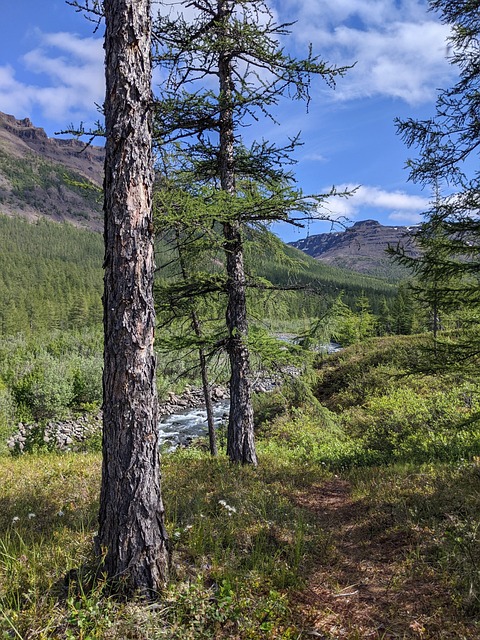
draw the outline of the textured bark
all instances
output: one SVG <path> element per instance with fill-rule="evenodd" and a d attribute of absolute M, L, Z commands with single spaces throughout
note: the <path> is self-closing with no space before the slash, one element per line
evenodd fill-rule
<path fill-rule="evenodd" d="M 225 243 L 228 299 L 226 317 L 226 322 L 229 335 L 228 350 L 231 368 L 229 421 L 227 435 L 227 454 L 232 462 L 239 463 L 257 464 L 254 441 L 253 414 L 251 395 L 249 353 L 247 343 L 248 326 L 246 300 L 246 286 L 243 249 L 240 220 L 223 224 Z M 231 195 L 235 194 L 234 130 L 233 105 L 233 73 L 230 52 L 224 51 L 219 56 L 219 75 L 221 108 L 219 121 L 220 137 L 219 159 L 221 188 Z M 226 30 L 226 19 L 230 4 L 227 0 L 218 0 L 218 14 L 220 25 L 223 19 Z"/>
<path fill-rule="evenodd" d="M 98 534 L 95 551 L 104 556 L 104 566 L 110 579 L 122 581 L 129 591 L 138 590 L 150 597 L 165 585 L 168 572 L 168 548 L 160 486 L 160 463 L 158 447 L 158 408 L 155 379 L 153 282 L 154 268 L 152 209 L 153 163 L 151 147 L 151 119 L 150 0 L 105 0 L 106 99 L 105 116 L 107 134 L 104 189 L 105 195 L 104 355 L 103 460 Z"/>
<path fill-rule="evenodd" d="M 243 258 L 243 250 L 239 224 L 225 224 L 224 229 L 227 270 L 227 290 L 228 298 L 226 320 L 229 334 L 228 349 L 231 368 L 230 391 L 230 408 L 227 435 L 227 454 L 232 462 L 257 465 L 257 460 L 254 441 L 253 412 L 251 397 L 250 371 L 248 346 L 246 342 L 248 329 L 245 284 L 245 276 Z"/>

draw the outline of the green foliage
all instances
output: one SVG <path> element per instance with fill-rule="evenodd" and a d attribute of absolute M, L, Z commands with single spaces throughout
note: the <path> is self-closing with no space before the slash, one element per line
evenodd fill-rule
<path fill-rule="evenodd" d="M 470 459 L 480 452 L 480 388 L 477 381 L 459 370 L 452 374 L 427 373 L 431 353 L 425 349 L 429 339 L 424 336 L 413 338 L 388 338 L 372 340 L 334 355 L 322 364 L 318 379 L 314 385 L 315 393 L 322 403 L 337 414 L 339 423 L 347 437 L 356 443 L 356 447 L 364 451 L 368 462 L 389 463 L 397 460 L 421 463 L 432 460 L 447 460 Z"/>
<path fill-rule="evenodd" d="M 331 313 L 336 320 L 336 327 L 333 328 L 331 337 L 343 346 L 347 346 L 358 342 L 362 342 L 366 339 L 375 335 L 376 321 L 370 309 L 368 299 L 363 295 L 356 300 L 354 312 L 348 306 L 344 304 L 340 296 L 334 303 Z"/>
<path fill-rule="evenodd" d="M 13 386 L 13 393 L 16 403 L 29 408 L 34 419 L 39 420 L 47 419 L 60 415 L 72 402 L 74 398 L 73 380 L 68 374 L 68 368 L 64 362 L 57 359 L 48 354 L 41 354 L 35 360 L 30 370 L 23 375 Z"/>
<path fill-rule="evenodd" d="M 308 411 L 296 410 L 290 417 L 276 420 L 272 423 L 264 425 L 260 433 L 263 440 L 263 449 L 273 455 L 279 455 L 281 450 L 283 456 L 296 464 L 315 467 L 319 465 L 332 470 L 338 470 L 362 463 L 365 457 L 361 447 L 345 434 L 338 422 L 335 415 L 321 406 L 317 411 Z M 373 463 L 373 458 L 368 461 Z"/>
<path fill-rule="evenodd" d="M 254 242 L 247 245 L 246 260 L 249 272 L 258 277 L 263 277 L 281 290 L 274 294 L 270 292 L 270 298 L 278 302 L 280 309 L 284 309 L 285 316 L 293 318 L 317 318 L 323 316 L 331 303 L 337 299 L 340 291 L 342 292 L 342 300 L 353 312 L 357 300 L 364 295 L 367 299 L 374 314 L 379 315 L 383 299 L 391 306 L 398 287 L 380 279 L 329 266 L 314 259 L 293 247 L 282 246 L 281 250 L 271 251 L 267 244 L 266 249 Z M 276 313 L 282 318 L 281 311 Z"/>
<path fill-rule="evenodd" d="M 416 378 L 413 385 L 393 386 L 383 395 L 371 398 L 361 407 L 352 408 L 343 414 L 343 421 L 347 432 L 360 439 L 367 449 L 379 452 L 381 458 L 387 462 L 392 460 L 413 461 L 420 463 L 438 459 L 454 461 L 464 457 L 469 459 L 480 453 L 480 400 L 478 388 L 460 386 L 452 389 L 434 389 L 432 380 L 428 378 L 420 381 Z"/>
<path fill-rule="evenodd" d="M 37 334 L 58 329 L 80 328 L 100 322 L 102 316 L 101 305 L 103 244 L 101 235 L 81 230 L 70 225 L 43 221 L 30 223 L 23 219 L 0 216 L 0 336 L 12 335 L 18 333 Z"/>
<path fill-rule="evenodd" d="M 100 457 L 76 454 L 6 458 L 0 469 L 0 485 L 3 489 L 0 524 L 0 630 L 23 638 L 34 627 L 40 637 L 55 637 L 61 631 L 65 637 L 122 639 L 167 638 L 189 639 L 238 637 L 293 640 L 302 630 L 292 611 L 297 591 L 313 562 L 328 563 L 330 573 L 340 566 L 335 532 L 343 507 L 328 524 L 328 508 L 316 501 L 313 512 L 303 507 L 302 498 L 319 498 L 323 481 L 353 484 L 354 493 L 343 506 L 353 511 L 357 527 L 369 526 L 369 538 L 381 530 L 382 540 L 403 539 L 395 589 L 409 588 L 416 577 L 428 575 L 443 585 L 451 600 L 441 603 L 442 624 L 456 624 L 468 614 L 476 615 L 480 607 L 479 542 L 480 450 L 480 386 L 463 374 L 426 374 L 411 368 L 423 361 L 426 336 L 373 339 L 321 360 L 321 370 L 297 379 L 271 393 L 255 397 L 256 426 L 260 465 L 257 470 L 230 464 L 223 458 L 212 459 L 197 447 L 162 456 L 167 525 L 173 545 L 173 578 L 161 601 L 151 607 L 134 600 L 127 603 L 113 600 L 105 589 L 102 577 L 93 567 L 88 575 L 76 570 L 65 598 L 58 598 L 57 578 L 73 567 L 90 566 L 91 540 L 96 523 Z M 69 340 L 52 339 L 51 352 L 65 353 Z"/>
<path fill-rule="evenodd" d="M 449 25 L 452 54 L 450 60 L 458 69 L 458 80 L 453 86 L 438 92 L 434 116 L 429 119 L 397 121 L 397 128 L 407 145 L 418 148 L 418 158 L 408 160 L 411 180 L 433 189 L 436 200 L 425 214 L 426 218 L 415 237 L 423 250 L 423 255 L 413 260 L 399 252 L 398 259 L 417 275 L 416 289 L 419 296 L 430 305 L 432 313 L 432 328 L 435 334 L 442 329 L 442 311 L 471 309 L 477 317 L 480 302 L 479 287 L 479 249 L 480 227 L 478 215 L 478 201 L 480 182 L 480 173 L 478 169 L 478 154 L 479 134 L 477 113 L 479 72 L 477 55 L 475 50 L 480 34 L 480 21 L 474 3 L 468 1 L 430 0 L 430 7 L 437 12 L 442 22 Z M 479 342 L 471 339 L 469 355 L 464 349 L 461 357 L 478 357 Z M 453 344 L 453 359 L 458 359 L 460 355 Z"/>
<path fill-rule="evenodd" d="M 76 406 L 93 405 L 101 405 L 103 395 L 102 386 L 103 359 L 99 353 L 91 356 L 85 356 L 73 358 L 69 365 L 73 381 L 73 396 L 72 401 Z"/>
<path fill-rule="evenodd" d="M 15 207 L 19 207 L 26 203 L 35 209 L 49 216 L 56 216 L 60 219 L 64 219 L 66 213 L 74 215 L 70 205 L 75 201 L 76 216 L 80 218 L 88 218 L 93 214 L 101 214 L 101 205 L 98 195 L 98 190 L 81 175 L 70 170 L 37 154 L 33 154 L 24 158 L 17 158 L 0 150 L 0 168 L 2 173 L 8 180 L 11 186 L 11 191 L 0 187 L 0 202 L 6 202 Z M 78 201 L 74 199 L 78 195 Z"/>
<path fill-rule="evenodd" d="M 47 419 L 66 417 L 72 410 L 95 409 L 101 404 L 102 394 L 101 378 L 103 361 L 102 356 L 101 332 L 99 327 L 77 332 L 64 332 L 56 331 L 47 336 L 24 337 L 20 335 L 0 339 L 0 380 L 3 379 L 3 385 L 0 389 L 0 399 L 4 393 L 6 431 L 13 431 L 15 422 L 43 421 Z"/>
<path fill-rule="evenodd" d="M 15 410 L 15 404 L 14 399 L 10 390 L 2 381 L 0 376 L 0 456 L 6 453 L 6 442 L 12 434 L 14 430 Z"/>

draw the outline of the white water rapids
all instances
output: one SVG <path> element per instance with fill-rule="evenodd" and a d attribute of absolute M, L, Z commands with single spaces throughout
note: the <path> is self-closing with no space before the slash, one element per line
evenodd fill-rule
<path fill-rule="evenodd" d="M 179 446 L 188 446 L 194 438 L 205 436 L 208 434 L 207 416 L 205 408 L 186 409 L 184 412 L 178 413 L 163 417 L 159 424 L 159 442 L 164 450 L 171 451 L 175 449 Z M 224 421 L 228 420 L 229 400 L 224 400 L 213 405 L 215 426 L 217 427 Z"/>
<path fill-rule="evenodd" d="M 172 451 L 181 446 L 189 446 L 194 438 L 208 436 L 208 427 L 207 423 L 206 408 L 197 408 L 187 409 L 181 412 L 163 417 L 159 423 L 159 443 L 165 451 Z M 215 427 L 228 420 L 229 402 L 227 399 L 213 404 Z M 332 353 L 339 350 L 342 347 L 334 342 L 324 346 L 326 353 Z M 272 385 L 269 390 L 273 389 L 274 385 Z"/>

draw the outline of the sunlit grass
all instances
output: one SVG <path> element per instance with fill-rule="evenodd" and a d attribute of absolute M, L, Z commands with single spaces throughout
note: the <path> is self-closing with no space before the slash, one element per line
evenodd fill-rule
<path fill-rule="evenodd" d="M 259 470 L 229 465 L 225 457 L 214 460 L 195 449 L 163 456 L 164 495 L 168 519 L 167 525 L 173 545 L 172 585 L 166 595 L 164 635 L 157 629 L 151 637 L 180 638 L 208 637 L 217 624 L 228 619 L 233 631 L 243 620 L 245 637 L 288 637 L 286 618 L 288 612 L 287 589 L 299 584 L 310 546 L 322 544 L 321 532 L 316 530 L 309 515 L 294 505 L 287 495 L 302 483 L 303 473 L 290 464 L 264 457 Z M 92 555 L 99 488 L 100 458 L 98 454 L 51 454 L 4 458 L 0 471 L 0 592 L 1 628 L 15 637 L 121 638 L 129 624 L 129 605 L 115 602 L 104 589 Z M 197 608 L 197 619 L 187 612 Z"/>
<path fill-rule="evenodd" d="M 162 456 L 163 493 L 169 534 L 173 547 L 171 582 L 156 603 L 118 600 L 110 593 L 92 551 L 97 522 L 101 459 L 99 453 L 37 454 L 0 458 L 0 637 L 23 639 L 193 640 L 207 638 L 299 640 L 307 631 L 303 611 L 299 612 L 294 595 L 303 589 L 317 566 L 327 566 L 329 584 L 339 592 L 345 587 L 336 571 L 342 543 L 336 536 L 336 515 L 322 504 L 325 482 L 347 485 L 352 492 L 351 504 L 362 503 L 356 524 L 345 511 L 345 527 L 357 527 L 368 536 L 361 543 L 402 540 L 402 553 L 395 561 L 395 582 L 390 585 L 392 612 L 397 598 L 418 581 L 430 581 L 444 599 L 425 603 L 431 618 L 446 638 L 469 638 L 454 629 L 472 629 L 480 608 L 480 460 L 475 453 L 478 442 L 475 419 L 468 421 L 476 407 L 476 389 L 459 381 L 437 379 L 428 395 L 425 378 L 397 377 L 397 385 L 384 384 L 376 396 L 368 386 L 360 393 L 362 382 L 378 375 L 380 357 L 373 351 L 353 367 L 345 354 L 325 376 L 336 399 L 326 410 L 302 382 L 257 401 L 259 469 L 228 464 L 224 451 L 214 460 L 200 446 Z M 467 440 L 457 439 L 457 448 L 439 457 L 437 439 L 459 433 L 459 427 L 469 434 Z M 346 609 L 345 640 L 363 637 Z M 387 464 L 374 466 L 375 456 L 389 442 L 393 443 Z M 356 408 L 340 412 L 337 403 L 355 390 Z M 434 640 L 441 636 L 423 630 L 419 637 Z M 353 363 L 361 356 L 353 349 Z"/>

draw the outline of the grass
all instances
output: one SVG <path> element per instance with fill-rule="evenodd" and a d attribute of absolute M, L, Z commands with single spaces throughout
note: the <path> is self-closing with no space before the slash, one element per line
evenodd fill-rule
<path fill-rule="evenodd" d="M 308 547 L 323 545 L 321 532 L 314 530 L 307 514 L 288 499 L 285 489 L 300 486 L 309 479 L 303 471 L 264 458 L 263 469 L 231 468 L 225 459 L 212 460 L 202 452 L 191 450 L 164 457 L 165 504 L 169 514 L 168 529 L 174 545 L 173 580 L 160 608 L 163 613 L 137 605 L 114 602 L 103 587 L 101 575 L 92 581 L 95 565 L 91 552 L 96 520 L 100 459 L 98 454 L 40 454 L 5 459 L 0 472 L 2 490 L 0 525 L 0 628 L 14 637 L 117 638 L 131 637 L 175 638 L 227 637 L 241 626 L 242 638 L 289 637 L 287 589 L 298 584 Z M 76 579 L 68 585 L 63 579 L 74 574 Z M 142 618 L 143 622 L 132 622 L 132 616 Z"/>
<path fill-rule="evenodd" d="M 479 443 L 475 419 L 476 388 L 460 377 L 427 379 L 424 374 L 398 375 L 408 357 L 383 340 L 327 360 L 315 377 L 256 400 L 259 469 L 230 466 L 223 455 L 213 460 L 200 446 L 163 456 L 163 482 L 168 531 L 174 546 L 171 583 L 157 603 L 116 600 L 109 591 L 91 549 L 96 525 L 100 476 L 100 455 L 39 453 L 14 458 L 2 456 L 0 471 L 0 637 L 29 639 L 134 640 L 223 638 L 300 640 L 315 636 L 329 639 L 392 638 L 468 640 L 480 637 L 480 460 L 472 444 Z M 469 437 L 459 441 L 455 452 L 440 456 L 429 432 L 436 427 L 446 437 L 463 429 Z M 377 375 L 383 366 L 382 385 L 369 384 Z M 387 351 L 396 353 L 395 365 L 386 363 Z M 424 428 L 425 419 L 434 411 L 435 422 Z M 371 463 L 384 450 L 384 464 Z M 409 446 L 414 435 L 422 447 Z M 361 391 L 360 376 L 370 391 Z"/>

